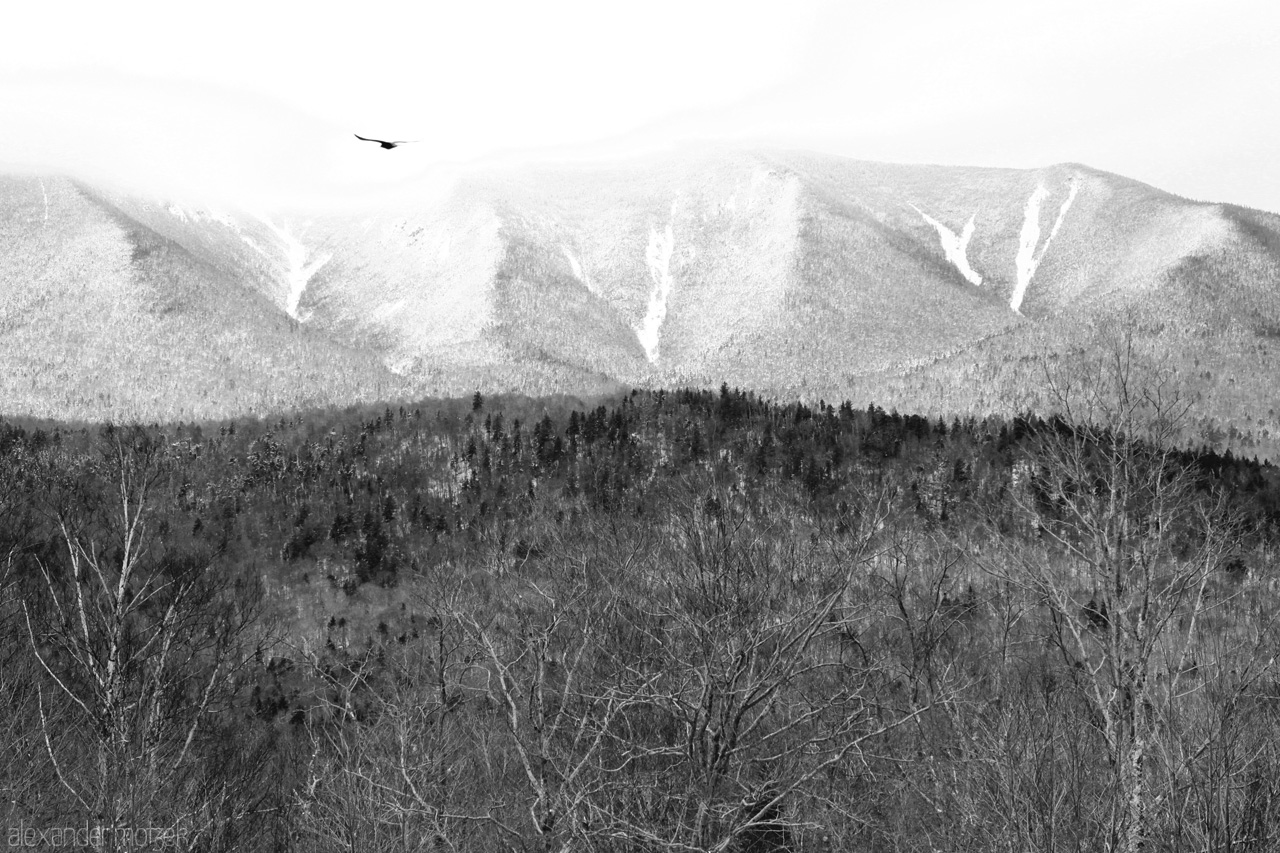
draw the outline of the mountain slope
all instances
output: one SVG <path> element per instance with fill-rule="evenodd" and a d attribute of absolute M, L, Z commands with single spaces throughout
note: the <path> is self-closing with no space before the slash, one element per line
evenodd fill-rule
<path fill-rule="evenodd" d="M 209 418 L 232 412 L 267 412 L 287 406 L 325 405 L 337 399 L 369 399 L 406 392 L 407 387 L 371 355 L 310 332 L 281 312 L 267 294 L 242 274 L 244 265 L 229 260 L 220 265 L 133 218 L 101 197 L 64 179 L 0 180 L 0 365 L 0 396 L 7 414 L 147 420 Z"/>

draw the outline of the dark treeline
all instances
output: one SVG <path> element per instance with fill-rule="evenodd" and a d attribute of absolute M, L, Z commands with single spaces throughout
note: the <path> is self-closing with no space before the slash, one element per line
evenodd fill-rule
<path fill-rule="evenodd" d="M 935 420 L 843 404 L 774 404 L 738 390 L 642 392 L 588 406 L 571 400 L 469 399 L 236 423 L 118 428 L 0 427 L 0 790 L 10 827 L 159 827 L 194 850 L 739 851 L 882 850 L 1266 850 L 1280 832 L 1273 558 L 1280 515 L 1280 472 L 1258 462 L 1173 448 L 1162 431 L 1178 412 L 1117 384 L 1119 404 L 1088 424 L 1036 417 Z M 137 839 L 114 834 L 102 848 L 131 850 Z"/>

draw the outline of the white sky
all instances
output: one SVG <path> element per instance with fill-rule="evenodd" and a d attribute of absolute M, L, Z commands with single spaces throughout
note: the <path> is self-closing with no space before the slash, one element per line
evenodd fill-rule
<path fill-rule="evenodd" d="M 727 140 L 816 149 L 863 159 L 1026 167 L 1073 160 L 1117 172 L 1193 197 L 1280 210 L 1280 6 L 1272 0 L 1074 0 L 1068 4 L 1034 0 L 783 0 L 779 2 L 667 0 L 628 4 L 583 0 L 322 3 L 223 0 L 219 3 L 166 0 L 67 0 L 8 8 L 0 18 L 0 165 L 34 164 L 171 192 L 190 190 L 262 203 L 329 197 L 396 185 L 439 162 L 616 155 L 691 140 Z M 356 134 L 424 141 L 388 152 L 351 138 Z"/>

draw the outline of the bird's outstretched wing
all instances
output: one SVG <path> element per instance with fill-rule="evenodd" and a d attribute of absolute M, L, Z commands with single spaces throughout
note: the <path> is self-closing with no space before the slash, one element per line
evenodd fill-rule
<path fill-rule="evenodd" d="M 369 138 L 354 134 L 357 139 L 373 142 L 379 145 L 384 149 L 392 149 L 400 145 L 416 142 L 418 140 L 400 140 L 390 141 L 373 138 Z"/>

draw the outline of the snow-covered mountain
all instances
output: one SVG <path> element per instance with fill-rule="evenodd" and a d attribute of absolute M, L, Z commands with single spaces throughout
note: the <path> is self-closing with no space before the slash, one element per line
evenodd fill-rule
<path fill-rule="evenodd" d="M 467 176 L 449 190 L 341 212 L 223 210 L 118 194 L 51 176 L 0 180 L 0 358 L 9 369 L 0 384 L 0 408 L 13 413 L 187 418 L 379 398 L 491 390 L 593 393 L 625 385 L 734 384 L 780 395 L 847 397 L 938 411 L 1001 407 L 993 392 L 1017 381 L 998 367 L 1038 348 L 1073 345 L 1079 326 L 1122 310 L 1142 317 L 1198 392 L 1250 432 L 1280 431 L 1264 398 L 1275 390 L 1269 371 L 1280 323 L 1280 217 L 1225 205 L 1195 203 L 1124 178 L 1070 163 L 1028 171 L 873 164 L 809 153 L 678 155 L 606 167 L 546 168 Z"/>

